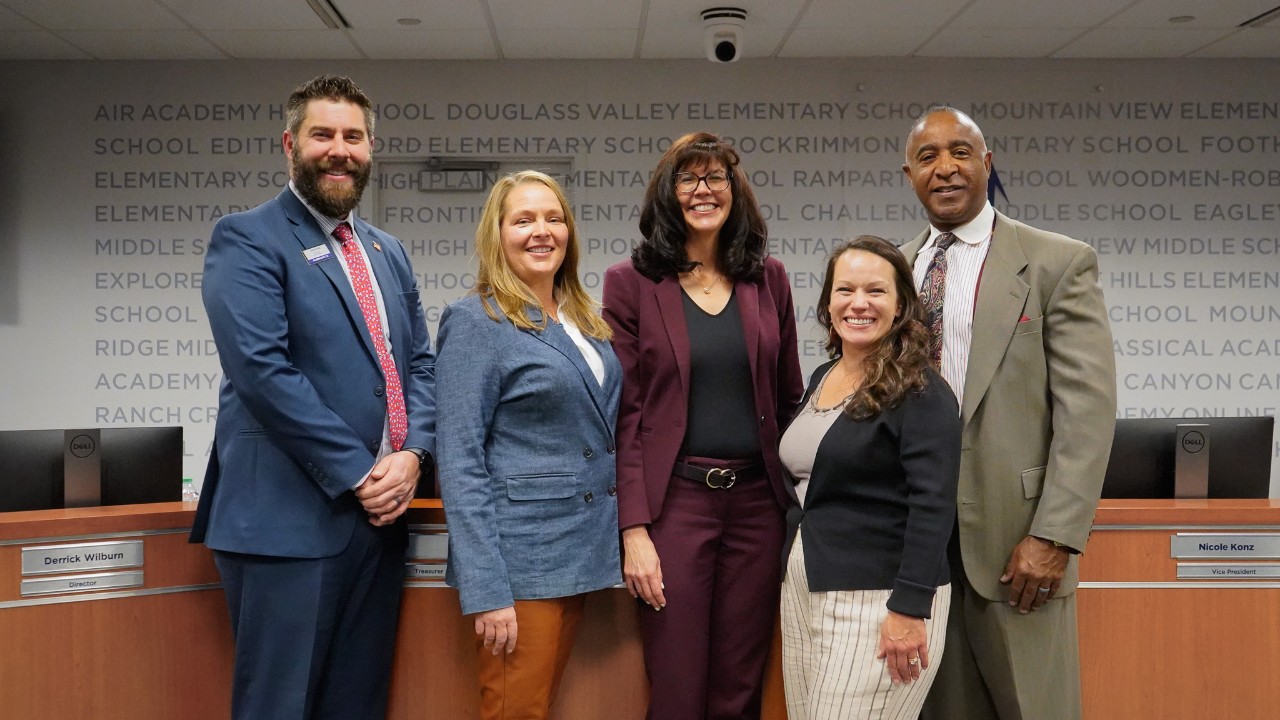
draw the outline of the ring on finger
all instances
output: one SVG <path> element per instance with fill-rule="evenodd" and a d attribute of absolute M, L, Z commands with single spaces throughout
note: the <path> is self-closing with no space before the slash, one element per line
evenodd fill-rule
<path fill-rule="evenodd" d="M 907 660 L 909 665 L 919 665 L 920 661 L 919 657 L 912 657 Z"/>
<path fill-rule="evenodd" d="M 1038 587 L 1037 592 L 1041 594 L 1046 594 L 1050 592 L 1050 588 L 1048 587 Z"/>

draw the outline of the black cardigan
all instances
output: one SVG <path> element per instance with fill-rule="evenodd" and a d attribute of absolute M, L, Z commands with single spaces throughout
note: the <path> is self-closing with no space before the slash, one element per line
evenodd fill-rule
<path fill-rule="evenodd" d="M 956 492 L 959 470 L 962 427 L 956 397 L 943 379 L 930 369 L 926 388 L 908 395 L 900 404 L 864 421 L 854 421 L 843 411 L 820 442 L 803 508 L 794 505 L 788 512 L 788 533 L 783 552 L 784 568 L 798 526 L 802 532 L 807 575 L 810 591 L 892 589 L 887 608 L 913 617 L 928 618 L 936 587 L 950 582 L 946 552 L 956 515 Z M 819 367 L 811 377 L 805 397 L 807 401 L 834 361 Z"/>

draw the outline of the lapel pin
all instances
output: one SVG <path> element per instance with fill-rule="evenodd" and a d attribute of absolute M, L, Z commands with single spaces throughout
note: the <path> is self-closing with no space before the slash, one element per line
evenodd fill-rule
<path fill-rule="evenodd" d="M 381 253 L 382 249 L 380 245 L 377 241 L 373 241 L 372 244 L 373 248 L 377 251 Z"/>

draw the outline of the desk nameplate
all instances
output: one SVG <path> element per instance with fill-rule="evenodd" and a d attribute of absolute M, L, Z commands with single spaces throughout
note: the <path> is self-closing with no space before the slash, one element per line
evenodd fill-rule
<path fill-rule="evenodd" d="M 34 578 L 21 581 L 20 592 L 22 597 L 74 592 L 89 592 L 142 586 L 144 573 L 140 570 L 117 572 Z"/>
<path fill-rule="evenodd" d="M 405 567 L 405 580 L 409 581 L 424 582 L 422 581 L 444 583 L 445 577 L 446 565 L 442 563 L 407 563 Z"/>
<path fill-rule="evenodd" d="M 1207 563 L 1177 563 L 1177 579 L 1247 580 L 1251 579 L 1268 580 L 1280 579 L 1280 563 L 1229 564 Z"/>
<path fill-rule="evenodd" d="M 431 534 L 411 534 L 409 540 L 408 557 L 412 560 L 436 561 L 443 562 L 448 558 L 448 534 L 442 532 Z"/>
<path fill-rule="evenodd" d="M 406 565 L 406 578 L 414 580 L 434 580 L 443 581 L 445 577 L 446 566 L 444 564 L 422 563 L 410 563 Z"/>
<path fill-rule="evenodd" d="M 1280 533 L 1177 533 L 1170 536 L 1171 557 L 1177 559 L 1280 559 Z"/>
<path fill-rule="evenodd" d="M 144 553 L 142 540 L 128 540 L 22 547 L 22 576 L 28 576 L 143 566 Z"/>

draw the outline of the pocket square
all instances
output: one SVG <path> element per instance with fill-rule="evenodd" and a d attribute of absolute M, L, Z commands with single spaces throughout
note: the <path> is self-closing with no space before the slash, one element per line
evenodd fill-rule
<path fill-rule="evenodd" d="M 1022 315 L 1019 320 L 1018 322 L 1021 323 L 1028 322 L 1031 320 L 1028 316 L 1024 315 Z"/>

